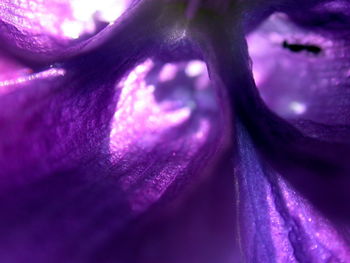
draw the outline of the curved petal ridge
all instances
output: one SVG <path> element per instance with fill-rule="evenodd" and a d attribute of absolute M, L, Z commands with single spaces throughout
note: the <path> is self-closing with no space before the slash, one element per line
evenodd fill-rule
<path fill-rule="evenodd" d="M 87 39 L 94 35 L 109 23 L 114 22 L 132 6 L 138 1 L 124 0 L 115 1 L 107 0 L 102 0 L 98 2 L 89 0 L 85 1 L 77 0 L 70 1 L 64 0 L 50 0 L 46 1 L 34 0 L 20 0 L 16 1 L 8 0 L 2 0 L 0 3 L 0 23 L 1 31 L 0 38 L 2 41 L 1 47 L 5 49 L 17 58 L 22 59 L 31 63 L 38 64 L 59 59 L 66 56 L 66 53 L 80 53 L 72 47 L 83 43 Z"/>
<path fill-rule="evenodd" d="M 339 217 L 348 222 L 349 216 L 347 205 L 350 196 L 347 189 L 350 183 L 350 168 L 347 156 L 350 156 L 350 147 L 348 142 L 338 141 L 327 141 L 323 139 L 308 137 L 291 124 L 271 112 L 263 102 L 256 88 L 252 74 L 245 39 L 239 34 L 240 28 L 223 33 L 213 28 L 211 38 L 206 37 L 206 43 L 203 49 L 207 50 L 209 61 L 209 68 L 221 79 L 230 95 L 233 108 L 249 132 L 255 144 L 265 159 L 299 191 L 321 210 L 332 217 Z M 219 48 L 216 43 L 227 43 Z"/>
<path fill-rule="evenodd" d="M 248 36 L 249 53 L 252 60 L 254 78 L 262 98 L 269 108 L 283 118 L 306 119 L 326 124 L 339 125 L 349 124 L 349 76 L 349 36 L 338 37 L 336 29 L 329 29 L 322 32 L 298 25 L 285 13 L 274 13 L 258 28 Z M 350 24 L 344 22 L 344 27 Z"/>
<path fill-rule="evenodd" d="M 172 108 L 159 102 L 155 96 L 155 89 L 120 82 L 124 74 L 134 75 L 132 68 L 135 63 L 141 79 L 145 76 L 137 65 L 143 58 L 134 48 L 129 58 L 116 60 L 105 50 L 79 57 L 61 65 L 65 72 L 64 76 L 59 76 L 28 80 L 23 83 L 11 83 L 19 87 L 0 97 L 4 109 L 1 113 L 0 119 L 5 125 L 0 134 L 9 138 L 7 145 L 1 145 L 2 186 L 1 211 L 7 211 L 1 217 L 0 231 L 4 234 L 0 237 L 1 243 L 5 244 L 0 247 L 2 260 L 21 262 L 29 258 L 36 262 L 86 262 L 109 240 L 119 235 L 125 225 L 141 215 L 150 207 L 162 201 L 163 205 L 183 197 L 203 178 L 209 177 L 226 146 L 226 127 L 221 114 L 211 108 L 198 106 L 180 118 L 173 118 L 184 105 L 176 104 L 178 97 L 170 100 Z M 122 140 L 124 133 L 135 130 L 141 117 L 146 119 L 153 116 L 161 119 L 152 126 L 141 127 L 141 133 L 154 136 L 143 141 L 141 135 L 128 142 Z M 188 75 L 182 76 L 188 65 L 182 65 L 179 77 L 190 78 L 192 83 L 208 83 L 200 77 L 202 65 L 197 62 L 188 69 Z M 124 119 L 125 114 L 118 115 L 118 111 L 129 113 L 129 106 L 134 109 L 143 108 L 131 123 Z M 148 110 L 142 99 L 146 99 L 150 107 L 168 115 L 168 119 L 162 119 L 162 114 Z M 197 84 L 201 87 L 198 92 L 203 95 L 203 84 Z M 115 107 L 118 97 L 122 98 L 116 109 Z M 127 125 L 126 129 L 120 129 L 117 125 Z M 116 88 L 116 79 L 123 86 Z M 117 48 L 115 52 L 117 59 L 120 55 Z M 162 80 L 170 78 L 163 73 Z M 119 133 L 112 134 L 114 127 Z M 99 69 L 94 65 L 99 60 Z M 211 120 L 218 125 L 211 126 Z M 198 96 L 197 101 L 203 100 Z"/>
<path fill-rule="evenodd" d="M 204 178 L 206 173 L 195 172 L 201 167 L 213 165 L 212 161 L 226 146 L 220 135 L 226 131 L 226 127 L 221 127 L 221 114 L 218 110 L 215 99 L 211 98 L 213 92 L 210 86 L 204 62 L 194 61 L 174 63 L 157 63 L 149 59 L 134 68 L 118 85 L 122 90 L 112 125 L 110 137 L 110 149 L 118 181 L 125 192 L 129 193 L 131 206 L 136 210 L 143 211 L 151 204 L 158 200 L 173 185 L 186 185 L 185 181 L 196 181 L 195 177 Z"/>
<path fill-rule="evenodd" d="M 235 171 L 237 194 L 237 201 L 240 231 L 240 239 L 245 261 L 250 262 L 346 262 L 350 259 L 350 251 L 346 240 L 333 223 L 320 214 L 310 203 L 297 192 L 277 173 L 262 161 L 242 123 L 237 123 L 237 140 L 238 154 Z"/>

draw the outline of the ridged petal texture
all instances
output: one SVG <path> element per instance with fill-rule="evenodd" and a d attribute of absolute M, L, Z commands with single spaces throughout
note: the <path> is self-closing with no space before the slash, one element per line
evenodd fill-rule
<path fill-rule="evenodd" d="M 350 261 L 349 232 L 350 173 L 348 70 L 348 1 L 241 1 L 232 17 L 221 7 L 235 5 L 232 1 L 215 1 L 97 1 L 57 1 L 4 1 L 0 3 L 1 50 L 0 64 L 0 263 L 11 263 L 64 263 L 106 262 L 139 263 L 314 262 L 346 262 Z M 243 32 L 247 32 L 248 46 Z"/>
<path fill-rule="evenodd" d="M 235 169 L 237 194 L 238 219 L 241 230 L 239 237 L 244 254 L 244 262 L 347 262 L 350 258 L 350 253 L 347 239 L 349 234 L 348 228 L 339 229 L 330 221 L 322 215 L 304 198 L 275 171 L 259 157 L 246 131 L 239 123 L 238 127 L 239 163 Z"/>
<path fill-rule="evenodd" d="M 69 0 L 3 0 L 0 4 L 0 10 L 1 46 L 14 55 L 37 63 L 41 61 L 56 60 L 64 56 L 68 53 L 75 53 L 76 48 L 74 47 L 103 28 L 109 23 L 114 22 L 134 3 L 138 1 L 121 0 L 117 1 L 103 0 L 98 2 L 89 0 L 85 1 L 77 0 L 67 1 Z"/>
<path fill-rule="evenodd" d="M 139 22 L 134 20 L 114 29 L 114 34 L 98 49 L 62 63 L 57 63 L 37 71 L 26 70 L 25 66 L 14 62 L 14 68 L 1 82 L 1 137 L 5 138 L 1 144 L 1 225 L 1 262 L 104 262 L 122 260 L 131 256 L 130 250 L 114 254 L 115 248 L 124 244 L 120 237 L 130 223 L 158 203 L 160 208 L 186 198 L 192 188 L 201 184 L 212 172 L 225 148 L 226 129 L 222 128 L 223 114 L 217 106 L 205 64 L 200 60 L 166 63 L 155 57 L 148 57 L 148 53 L 156 55 L 150 37 L 142 37 L 141 33 L 150 25 L 139 27 Z M 142 15 L 152 16 L 152 14 L 141 12 L 137 19 L 145 19 Z M 99 254 L 106 249 L 111 255 Z M 143 49 L 135 49 L 132 45 L 139 46 Z M 144 258 L 138 258 L 138 262 L 144 262 Z"/>

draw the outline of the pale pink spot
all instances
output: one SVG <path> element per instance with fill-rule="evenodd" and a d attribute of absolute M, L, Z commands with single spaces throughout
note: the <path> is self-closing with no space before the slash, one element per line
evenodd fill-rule
<path fill-rule="evenodd" d="M 205 72 L 206 72 L 206 64 L 202 61 L 198 60 L 194 60 L 190 62 L 189 62 L 185 70 L 185 73 L 190 77 L 196 77 L 200 75 Z"/>
<path fill-rule="evenodd" d="M 166 63 L 162 68 L 159 74 L 159 81 L 164 82 L 169 81 L 175 78 L 176 75 L 178 71 L 178 66 L 175 66 L 177 65 L 170 63 Z"/>

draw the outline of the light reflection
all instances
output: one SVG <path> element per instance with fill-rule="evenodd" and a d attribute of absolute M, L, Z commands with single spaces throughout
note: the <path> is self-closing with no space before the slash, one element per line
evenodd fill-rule
<path fill-rule="evenodd" d="M 187 120 L 191 114 L 191 108 L 185 107 L 170 111 L 166 110 L 171 106 L 171 102 L 157 103 L 154 96 L 155 87 L 152 85 L 147 85 L 145 77 L 154 66 L 153 60 L 148 60 L 135 68 L 118 86 L 122 91 L 119 100 L 112 127 L 110 143 L 111 150 L 115 152 L 122 151 L 130 145 L 134 143 L 141 145 L 147 144 L 156 139 L 158 134 L 172 126 L 177 125 Z"/>
<path fill-rule="evenodd" d="M 98 0 L 100 1 L 92 0 L 73 0 L 72 3 L 73 15 L 77 20 L 82 21 L 90 21 L 95 14 L 99 20 L 107 22 L 112 22 L 122 15 L 129 5 L 132 0 Z"/>
<path fill-rule="evenodd" d="M 178 68 L 175 64 L 171 63 L 166 63 L 162 68 L 162 69 L 159 74 L 159 81 L 164 82 L 169 81 L 175 78 L 176 74 L 177 74 Z"/>
<path fill-rule="evenodd" d="M 76 39 L 85 34 L 91 34 L 96 32 L 96 20 L 108 23 L 113 22 L 122 15 L 131 4 L 132 0 L 101 0 L 97 1 L 93 0 L 54 0 L 36 1 L 28 0 L 22 1 L 4 0 L 4 4 L 0 6 L 0 11 L 6 14 L 11 13 L 7 16 L 5 15 L 1 18 L 7 23 L 13 25 L 20 30 L 27 30 L 34 34 L 47 34 L 64 39 Z"/>
<path fill-rule="evenodd" d="M 163 65 L 159 73 L 158 81 L 162 82 L 166 82 L 171 81 L 177 79 L 177 80 L 186 78 L 187 80 L 194 79 L 193 87 L 196 89 L 204 89 L 209 87 L 210 80 L 209 77 L 206 65 L 203 61 L 197 60 L 190 60 L 192 61 L 185 62 L 171 63 L 167 63 Z"/>
<path fill-rule="evenodd" d="M 156 155 L 160 164 L 165 157 L 168 163 L 164 167 L 153 164 L 142 164 L 136 163 L 132 166 L 133 172 L 118 179 L 122 190 L 129 193 L 128 201 L 132 210 L 139 212 L 145 211 L 154 201 L 158 200 L 173 182 L 190 164 L 191 157 L 198 153 L 207 142 L 212 127 L 210 118 L 213 118 L 216 107 L 212 108 L 211 103 L 207 101 L 213 98 L 208 89 L 197 89 L 196 79 L 200 77 L 190 77 L 184 72 L 190 62 L 164 63 L 148 59 L 133 69 L 117 86 L 121 91 L 117 107 L 112 121 L 109 144 L 112 162 L 119 162 L 126 158 L 138 160 L 138 155 Z M 152 174 L 145 180 L 143 176 L 143 169 L 161 169 Z M 209 117 L 209 111 L 213 114 Z"/>
<path fill-rule="evenodd" d="M 291 217 L 298 221 L 299 227 L 303 229 L 306 233 L 307 238 L 306 240 L 306 249 L 315 260 L 321 256 L 322 256 L 325 262 L 332 262 L 334 254 L 341 259 L 345 259 L 347 263 L 350 258 L 350 252 L 346 243 L 338 232 L 336 228 L 332 226 L 331 222 L 322 215 L 305 199 L 298 194 L 286 181 L 279 177 L 279 183 L 282 192 L 283 198 L 287 205 Z"/>
<path fill-rule="evenodd" d="M 186 74 L 190 77 L 196 77 L 206 72 L 206 65 L 203 61 L 195 60 L 190 62 L 189 62 L 185 70 Z"/>
<path fill-rule="evenodd" d="M 71 3 L 72 15 L 74 20 L 70 21 L 65 21 L 61 28 L 65 36 L 72 38 L 77 38 L 81 35 L 85 33 L 93 33 L 95 30 L 95 19 L 99 19 L 97 20 L 110 23 L 113 22 L 122 15 L 129 6 L 132 0 L 101 0 L 97 1 L 93 0 L 72 0 Z"/>
<path fill-rule="evenodd" d="M 295 114 L 300 115 L 306 112 L 307 108 L 306 105 L 300 102 L 294 101 L 293 100 L 290 104 L 290 108 Z"/>
<path fill-rule="evenodd" d="M 74 21 L 67 20 L 62 23 L 61 28 L 63 35 L 64 36 L 68 38 L 76 39 L 80 37 L 80 36 L 84 31 L 84 25 L 81 25 L 83 24 L 76 21 Z"/>
<path fill-rule="evenodd" d="M 149 59 L 137 66 L 119 83 L 117 88 L 121 90 L 116 112 L 113 119 L 110 136 L 110 149 L 116 156 L 129 147 L 137 145 L 140 147 L 146 147 L 158 139 L 160 134 L 187 121 L 198 106 L 203 104 L 202 100 L 207 100 L 214 97 L 207 94 L 209 85 L 209 79 L 205 64 L 200 61 L 193 61 L 173 63 L 155 63 L 153 60 Z M 204 140 L 209 132 L 209 121 L 205 119 L 201 119 L 196 127 L 194 131 L 194 139 L 200 141 Z M 196 73 L 189 77 L 185 71 L 190 67 L 196 67 Z M 212 110 L 209 106 L 214 104 L 210 102 L 208 108 L 203 110 Z"/>
<path fill-rule="evenodd" d="M 339 70 L 342 64 L 341 59 L 334 60 L 334 41 L 316 32 L 297 26 L 286 14 L 276 13 L 272 15 L 253 32 L 247 38 L 249 52 L 252 62 L 252 68 L 254 80 L 262 98 L 268 107 L 277 114 L 284 118 L 292 119 L 300 117 L 320 122 L 327 121 L 331 123 L 338 119 L 342 121 L 337 115 L 325 108 L 320 106 L 322 104 L 331 104 L 332 97 L 325 94 L 331 89 L 335 91 L 347 81 L 346 75 L 346 71 Z M 314 46 L 318 48 L 322 51 L 316 54 L 307 50 L 294 50 L 286 47 L 287 42 L 289 45 Z"/>
<path fill-rule="evenodd" d="M 35 80 L 42 79 L 48 79 L 56 77 L 64 76 L 66 72 L 64 69 L 60 68 L 51 68 L 49 69 L 38 73 L 30 74 L 24 74 L 22 73 L 29 72 L 31 71 L 22 70 L 18 77 L 13 79 L 8 79 L 0 81 L 0 94 L 2 95 L 5 93 L 7 93 L 16 89 L 18 85 L 27 83 Z"/>
<path fill-rule="evenodd" d="M 264 83 L 266 78 L 267 78 L 267 73 L 275 66 L 274 64 L 274 60 L 267 60 L 265 59 L 266 51 L 270 48 L 270 44 L 265 38 L 265 37 L 258 34 L 252 34 L 247 37 L 247 38 L 249 53 L 253 60 L 252 63 L 252 69 L 253 75 L 255 82 L 258 87 Z"/>
<path fill-rule="evenodd" d="M 207 137 L 208 133 L 209 133 L 210 125 L 209 121 L 206 119 L 201 119 L 200 122 L 199 127 L 196 133 L 195 134 L 195 138 L 202 141 L 203 140 Z"/>

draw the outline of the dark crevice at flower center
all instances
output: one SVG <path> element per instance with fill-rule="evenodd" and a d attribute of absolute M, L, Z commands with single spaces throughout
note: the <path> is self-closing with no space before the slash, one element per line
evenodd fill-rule
<path fill-rule="evenodd" d="M 203 14 L 211 16 L 216 16 L 226 14 L 231 12 L 237 5 L 234 1 L 230 0 L 173 0 L 173 1 L 177 7 L 183 9 L 185 17 L 189 20 L 193 19 L 199 14 L 203 15 Z"/>
<path fill-rule="evenodd" d="M 304 51 L 317 55 L 322 52 L 322 48 L 316 45 L 298 44 L 294 44 L 286 42 L 288 41 L 283 41 L 282 45 L 283 47 L 284 48 L 289 50 L 292 52 L 298 53 Z"/>

